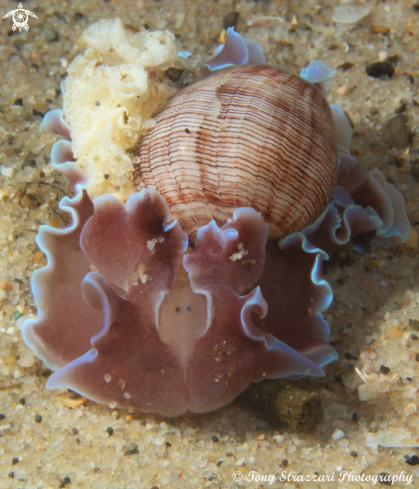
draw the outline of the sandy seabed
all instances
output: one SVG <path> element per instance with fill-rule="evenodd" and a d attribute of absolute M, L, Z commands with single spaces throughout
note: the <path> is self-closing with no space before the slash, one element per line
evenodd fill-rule
<path fill-rule="evenodd" d="M 356 2 L 371 9 L 370 14 L 355 24 L 332 23 L 333 6 L 348 4 L 331 1 L 202 1 L 170 0 L 65 1 L 29 0 L 23 5 L 39 17 L 29 21 L 29 32 L 13 32 L 11 18 L 1 21 L 0 72 L 0 416 L 0 488 L 69 488 L 119 489 L 205 487 L 368 488 L 380 473 L 395 477 L 393 487 L 406 487 L 409 475 L 417 486 L 419 465 L 413 465 L 419 452 L 418 388 L 419 384 L 419 300 L 417 232 L 419 228 L 418 172 L 419 70 L 418 62 L 419 10 L 414 1 Z M 262 46 L 269 62 L 285 65 L 296 74 L 312 59 L 319 59 L 337 70 L 328 99 L 347 111 L 356 128 L 351 150 L 359 157 L 359 166 L 366 169 L 379 168 L 403 195 L 414 231 L 406 246 L 360 255 L 348 246 L 331 254 L 331 260 L 325 264 L 325 275 L 336 297 L 326 316 L 332 327 L 332 340 L 340 359 L 327 367 L 324 380 L 305 379 L 299 385 L 320 395 L 326 418 L 313 434 L 303 435 L 286 428 L 273 430 L 261 417 L 234 404 L 202 416 L 168 419 L 123 411 L 71 398 L 65 391 L 47 391 L 44 387 L 48 371 L 23 343 L 20 330 L 24 319 L 36 313 L 30 288 L 31 273 L 46 263 L 34 240 L 40 223 L 62 228 L 68 220 L 57 204 L 70 191 L 65 178 L 51 170 L 50 151 L 55 138 L 38 132 L 43 113 L 63 105 L 59 86 L 73 57 L 78 53 L 75 41 L 87 26 L 101 18 L 119 16 L 126 24 L 173 31 L 179 47 L 209 57 L 218 43 L 225 15 L 239 11 L 238 31 Z M 406 114 L 412 137 L 407 147 L 392 150 L 382 137 L 382 125 L 397 113 Z M 394 77 L 371 78 L 365 73 L 366 64 L 386 59 L 396 67 Z M 1 0 L 1 15 L 18 6 L 16 2 Z M 358 389 L 366 381 L 361 391 L 367 400 L 361 402 Z"/>

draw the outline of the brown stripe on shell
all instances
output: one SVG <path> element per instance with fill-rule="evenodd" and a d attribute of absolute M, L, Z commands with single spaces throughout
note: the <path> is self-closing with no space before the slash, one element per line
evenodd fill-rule
<path fill-rule="evenodd" d="M 143 139 L 134 154 L 140 161 L 134 165 L 134 182 L 137 190 L 147 187 L 154 187 L 167 199 L 174 219 L 178 219 L 182 227 L 193 238 L 198 228 L 214 219 L 220 224 L 230 218 L 237 207 L 253 207 L 262 214 L 270 226 L 270 238 L 279 238 L 301 229 L 314 222 L 330 203 L 337 177 L 338 159 L 331 112 L 328 103 L 314 85 L 280 68 L 266 65 L 236 67 L 220 71 L 178 92 L 161 112 L 155 116 L 156 125 Z"/>

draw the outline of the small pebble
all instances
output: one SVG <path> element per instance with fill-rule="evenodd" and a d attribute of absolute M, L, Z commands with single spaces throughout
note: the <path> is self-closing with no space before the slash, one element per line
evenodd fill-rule
<path fill-rule="evenodd" d="M 58 12 L 54 12 L 54 14 L 58 20 L 58 21 L 62 22 L 66 22 L 67 24 L 67 21 L 66 17 L 62 15 Z"/>
<path fill-rule="evenodd" d="M 396 108 L 394 112 L 395 114 L 399 114 L 405 112 L 407 107 L 407 104 L 404 102 L 400 104 L 399 107 Z"/>
<path fill-rule="evenodd" d="M 34 108 L 32 111 L 32 113 L 34 116 L 38 116 L 42 118 L 43 118 L 45 114 L 42 112 Z"/>
<path fill-rule="evenodd" d="M 15 169 L 11 167 L 6 167 L 1 170 L 1 174 L 9 178 L 13 178 L 15 174 Z"/>
<path fill-rule="evenodd" d="M 16 457 L 12 459 L 12 464 L 15 465 L 18 463 L 19 463 L 19 458 Z"/>
<path fill-rule="evenodd" d="M 207 460 L 203 459 L 199 459 L 197 460 L 196 460 L 195 464 L 194 464 L 196 468 L 200 468 L 201 469 L 205 468 L 208 462 Z"/>
<path fill-rule="evenodd" d="M 390 62 L 386 61 L 382 61 L 384 62 L 377 62 L 369 64 L 366 67 L 366 72 L 368 76 L 375 78 L 379 78 L 384 75 L 387 75 L 390 79 L 393 75 L 395 70 L 393 66 Z"/>
<path fill-rule="evenodd" d="M 382 374 L 387 375 L 390 371 L 391 369 L 390 368 L 383 365 L 381 365 L 379 370 Z"/>
<path fill-rule="evenodd" d="M 181 85 L 182 86 L 192 83 L 195 79 L 195 75 L 192 71 L 188 70 L 184 70 L 182 73 L 182 75 L 179 82 Z"/>
<path fill-rule="evenodd" d="M 407 247 L 411 248 L 412 249 L 417 249 L 418 246 L 419 236 L 418 232 L 413 228 L 412 228 L 408 239 L 406 242 Z"/>
<path fill-rule="evenodd" d="M 369 389 L 367 384 L 363 384 L 358 387 L 358 391 L 359 399 L 364 402 L 365 401 L 369 400 L 370 396 L 370 394 Z"/>
<path fill-rule="evenodd" d="M 41 423 L 42 421 L 42 416 L 40 415 L 35 415 L 35 422 L 37 423 Z"/>
<path fill-rule="evenodd" d="M 133 448 L 133 449 L 128 450 L 123 454 L 126 456 L 137 454 L 139 454 L 139 450 L 137 448 Z"/>
<path fill-rule="evenodd" d="M 0 279 L 0 289 L 7 291 L 10 287 L 10 283 L 5 279 Z"/>
<path fill-rule="evenodd" d="M 34 168 L 36 167 L 36 160 L 32 158 L 26 158 L 22 166 L 23 167 L 28 166 Z"/>
<path fill-rule="evenodd" d="M 0 421 L 4 420 L 6 417 L 4 414 L 0 413 Z"/>
<path fill-rule="evenodd" d="M 27 368 L 33 366 L 35 362 L 35 358 L 33 352 L 30 350 L 26 350 L 20 357 L 16 364 L 20 366 L 20 367 Z"/>
<path fill-rule="evenodd" d="M 23 106 L 23 100 L 22 98 L 18 98 L 14 101 L 14 105 L 17 106 Z"/>
<path fill-rule="evenodd" d="M 338 66 L 337 66 L 336 70 L 345 71 L 353 67 L 354 65 L 354 63 L 350 62 L 345 62 Z"/>
<path fill-rule="evenodd" d="M 164 437 L 160 437 L 162 436 L 158 437 L 152 439 L 152 443 L 157 446 L 159 446 L 163 444 L 164 442 Z"/>
<path fill-rule="evenodd" d="M 109 427 L 108 427 L 106 431 L 108 432 L 109 436 L 112 436 L 114 431 L 113 428 Z"/>
<path fill-rule="evenodd" d="M 378 58 L 380 62 L 386 61 L 388 59 L 389 55 L 387 51 L 380 51 L 379 55 L 378 53 Z"/>
<path fill-rule="evenodd" d="M 403 412 L 407 417 L 412 415 L 416 413 L 418 411 L 418 407 L 416 404 L 412 403 L 410 404 L 408 404 L 403 410 Z"/>
<path fill-rule="evenodd" d="M 59 488 L 63 488 L 72 482 L 71 481 L 71 480 L 68 476 L 64 478 L 61 483 L 59 487 Z"/>
<path fill-rule="evenodd" d="M 226 31 L 229 27 L 234 27 L 235 31 L 236 30 L 236 26 L 240 15 L 238 12 L 231 12 L 225 16 L 223 20 L 223 27 Z"/>
<path fill-rule="evenodd" d="M 352 450 L 349 452 L 352 457 L 356 457 L 358 456 L 358 452 L 356 450 Z"/>
<path fill-rule="evenodd" d="M 335 6 L 332 18 L 332 22 L 348 24 L 357 22 L 366 16 L 370 13 L 370 8 L 366 6 L 346 6 Z"/>
<path fill-rule="evenodd" d="M 54 29 L 48 29 L 45 33 L 45 38 L 47 42 L 55 42 L 59 41 L 59 33 Z"/>
<path fill-rule="evenodd" d="M 397 54 L 391 54 L 393 55 L 389 55 L 388 60 L 395 66 L 400 60 L 400 56 Z"/>
<path fill-rule="evenodd" d="M 409 326 L 414 329 L 414 330 L 419 331 L 419 321 L 415 319 L 409 319 Z"/>
<path fill-rule="evenodd" d="M 381 472 L 383 473 L 378 474 L 378 481 L 380 484 L 387 485 L 392 485 L 392 480 L 391 476 L 387 473 L 385 472 Z"/>
<path fill-rule="evenodd" d="M 212 436 L 212 441 L 214 442 L 218 442 L 219 440 L 217 436 L 215 435 Z"/>
<path fill-rule="evenodd" d="M 345 435 L 343 431 L 338 429 L 336 429 L 332 435 L 332 439 L 336 441 L 341 440 Z"/>
<path fill-rule="evenodd" d="M 347 85 L 341 85 L 336 91 L 337 94 L 340 95 L 345 95 L 349 93 L 350 89 L 351 88 Z"/>
<path fill-rule="evenodd" d="M 384 25 L 371 25 L 370 29 L 372 33 L 382 34 L 387 35 L 390 33 L 390 28 Z"/>
<path fill-rule="evenodd" d="M 49 369 L 45 367 L 39 370 L 37 374 L 38 376 L 49 377 L 52 373 L 53 372 Z"/>
<path fill-rule="evenodd" d="M 172 67 L 172 68 L 167 69 L 165 73 L 170 80 L 174 82 L 178 81 L 180 78 L 182 74 L 182 70 Z"/>
<path fill-rule="evenodd" d="M 19 401 L 19 402 L 21 405 L 25 405 L 26 403 L 26 402 L 25 398 L 21 398 Z"/>
<path fill-rule="evenodd" d="M 413 455 L 404 462 L 406 463 L 413 466 L 415 465 L 419 465 L 419 457 L 417 455 Z"/>
<path fill-rule="evenodd" d="M 14 472 L 12 470 L 8 475 L 9 478 L 13 479 L 15 476 Z"/>
<path fill-rule="evenodd" d="M 75 21 L 79 21 L 83 19 L 84 17 L 83 13 L 79 12 L 76 12 L 74 16 L 75 20 Z"/>
<path fill-rule="evenodd" d="M 395 147 L 399 149 L 405 148 L 408 144 L 410 140 L 410 130 L 408 124 L 407 125 L 408 120 L 405 114 L 399 114 L 386 121 L 383 125 L 381 132 L 384 140 L 388 143 L 390 147 Z"/>

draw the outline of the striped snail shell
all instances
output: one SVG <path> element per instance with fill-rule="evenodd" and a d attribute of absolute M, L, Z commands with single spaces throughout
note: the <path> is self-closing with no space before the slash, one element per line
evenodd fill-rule
<path fill-rule="evenodd" d="M 245 65 L 221 70 L 179 91 L 162 111 L 155 116 L 156 126 L 141 140 L 134 154 L 138 158 L 134 168 L 134 183 L 138 191 L 145 187 L 154 187 L 168 202 L 173 218 L 178 220 L 184 231 L 193 239 L 198 229 L 213 218 L 220 225 L 231 219 L 233 211 L 239 207 L 252 207 L 261 213 L 270 227 L 270 239 L 279 238 L 302 229 L 316 220 L 330 203 L 337 177 L 338 157 L 331 111 L 328 103 L 315 85 L 279 67 L 264 65 Z"/>

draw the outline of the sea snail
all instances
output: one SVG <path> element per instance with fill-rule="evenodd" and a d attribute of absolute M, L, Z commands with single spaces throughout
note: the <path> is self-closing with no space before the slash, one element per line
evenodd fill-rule
<path fill-rule="evenodd" d="M 232 67 L 217 71 L 178 92 L 155 118 L 157 124 L 141 141 L 135 153 L 134 180 L 137 191 L 153 186 L 168 202 L 173 218 L 178 220 L 183 230 L 193 238 L 200 227 L 214 219 L 220 225 L 225 223 L 238 207 L 251 207 L 260 212 L 270 228 L 269 238 L 277 239 L 304 228 L 315 221 L 329 205 L 337 179 L 338 167 L 338 156 L 331 109 L 318 86 L 279 67 L 258 64 Z"/>
<path fill-rule="evenodd" d="M 69 388 L 99 403 L 170 416 L 215 410 L 231 401 L 253 382 L 283 377 L 324 376 L 323 367 L 339 357 L 329 342 L 330 328 L 322 314 L 332 302 L 333 292 L 322 276 L 322 261 L 329 256 L 324 251 L 356 239 L 365 250 L 373 243 L 388 247 L 406 241 L 411 231 L 402 196 L 378 170 L 360 170 L 349 152 L 352 130 L 343 111 L 324 100 L 333 71 L 322 63 L 313 61 L 298 78 L 280 67 L 266 66 L 261 48 L 230 30 L 224 47 L 205 65 L 213 73 L 177 93 L 155 118 L 155 127 L 141 140 L 134 154 L 136 192 L 124 203 L 110 193 L 91 199 L 87 192 L 89 175 L 74 162 L 70 127 L 59 109 L 46 113 L 40 129 L 64 136 L 52 146 L 52 166 L 67 176 L 75 196 L 63 198 L 59 207 L 72 215 L 69 224 L 60 230 L 42 225 L 36 239 L 49 264 L 33 273 L 31 281 L 38 317 L 26 320 L 21 330 L 25 342 L 53 371 L 46 388 Z M 119 19 L 105 25 L 123 28 Z M 125 37 L 112 36 L 112 42 Z"/>

